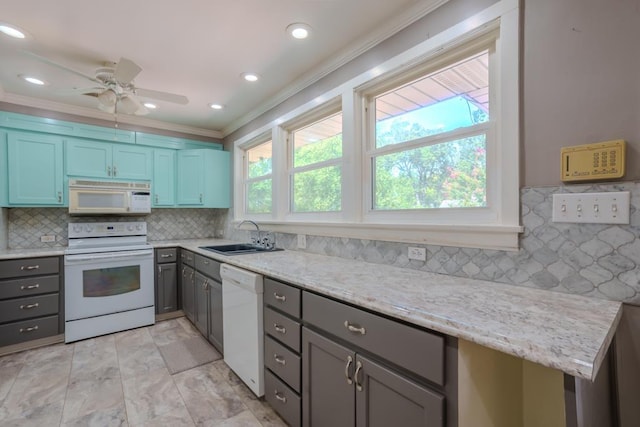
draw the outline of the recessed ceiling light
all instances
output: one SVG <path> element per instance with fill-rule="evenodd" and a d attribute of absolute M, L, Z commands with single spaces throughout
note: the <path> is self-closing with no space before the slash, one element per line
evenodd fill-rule
<path fill-rule="evenodd" d="M 241 74 L 241 77 L 245 79 L 246 81 L 253 82 L 257 81 L 259 78 L 259 76 L 257 74 L 253 73 L 247 73 L 249 72 Z"/>
<path fill-rule="evenodd" d="M 31 76 L 23 75 L 19 75 L 19 77 L 28 82 L 32 84 L 41 86 L 46 85 L 47 85 L 47 82 L 41 79 Z"/>
<path fill-rule="evenodd" d="M 311 27 L 309 25 L 302 23 L 294 23 L 287 26 L 286 31 L 290 36 L 296 39 L 306 39 L 309 35 L 311 31 Z"/>
<path fill-rule="evenodd" d="M 1 32 L 11 37 L 20 39 L 24 39 L 27 37 L 27 33 L 24 31 L 15 26 L 0 22 L 0 32 Z"/>
<path fill-rule="evenodd" d="M 149 102 L 146 102 L 143 104 L 145 108 L 152 109 L 156 109 L 157 107 L 157 105 L 153 103 Z"/>
<path fill-rule="evenodd" d="M 223 109 L 223 106 L 221 104 L 211 103 L 209 105 L 210 108 L 215 110 L 219 110 Z"/>

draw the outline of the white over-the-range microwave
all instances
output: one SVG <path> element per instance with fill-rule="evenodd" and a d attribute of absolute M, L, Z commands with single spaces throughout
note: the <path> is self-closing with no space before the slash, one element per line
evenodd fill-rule
<path fill-rule="evenodd" d="M 69 179 L 69 213 L 73 215 L 96 215 L 107 214 L 130 215 L 141 215 L 150 213 L 151 209 L 150 186 L 149 182 L 116 182 L 79 179 Z"/>

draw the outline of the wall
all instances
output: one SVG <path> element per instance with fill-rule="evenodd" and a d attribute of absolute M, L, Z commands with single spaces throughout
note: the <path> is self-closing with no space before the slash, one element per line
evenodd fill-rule
<path fill-rule="evenodd" d="M 224 219 L 226 210 L 218 209 L 153 209 L 151 214 L 141 217 L 71 217 L 65 208 L 9 208 L 8 213 L 8 248 L 13 249 L 58 247 L 68 245 L 67 234 L 68 222 L 127 221 L 147 221 L 148 240 L 162 240 L 204 238 L 213 238 L 216 234 L 216 230 L 224 229 Z M 56 241 L 52 243 L 40 243 L 40 235 L 56 235 Z"/>
<path fill-rule="evenodd" d="M 640 39 L 640 2 L 636 0 L 525 0 L 524 5 L 524 86 L 523 90 L 524 132 L 523 162 L 524 166 L 524 184 L 528 186 L 558 185 L 560 181 L 559 160 L 560 147 L 624 138 L 628 143 L 627 180 L 640 180 L 640 107 L 640 57 L 637 44 Z"/>
<path fill-rule="evenodd" d="M 7 229 L 8 225 L 8 210 L 5 208 L 0 208 L 0 250 L 6 248 L 8 243 Z"/>

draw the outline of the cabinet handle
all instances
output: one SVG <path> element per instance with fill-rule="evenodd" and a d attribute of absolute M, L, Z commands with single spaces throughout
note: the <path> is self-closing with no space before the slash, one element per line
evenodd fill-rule
<path fill-rule="evenodd" d="M 277 332 L 279 333 L 286 334 L 286 329 L 285 327 L 280 325 L 276 323 L 274 323 L 274 327 Z"/>
<path fill-rule="evenodd" d="M 203 286 L 203 290 L 208 290 L 209 286 L 208 280 L 209 279 L 205 280 L 202 286 Z"/>
<path fill-rule="evenodd" d="M 207 260 L 203 260 L 203 262 L 205 265 L 209 265 L 211 263 Z"/>
<path fill-rule="evenodd" d="M 23 285 L 21 286 L 21 290 L 28 290 L 37 289 L 39 288 L 39 284 L 37 282 L 36 284 L 30 285 Z"/>
<path fill-rule="evenodd" d="M 279 293 L 274 292 L 273 294 L 275 299 L 281 302 L 285 302 L 286 300 L 286 296 L 282 295 L 277 294 Z"/>
<path fill-rule="evenodd" d="M 349 321 L 345 321 L 344 324 L 344 325 L 350 332 L 359 333 L 362 335 L 364 335 L 367 333 L 366 332 L 365 328 L 357 325 L 350 324 Z"/>
<path fill-rule="evenodd" d="M 358 360 L 356 363 L 356 369 L 354 375 L 354 380 L 356 385 L 356 389 L 359 391 L 363 391 L 363 387 L 360 381 L 359 380 L 359 375 L 363 367 L 362 363 Z"/>
<path fill-rule="evenodd" d="M 283 366 L 286 365 L 286 360 L 282 357 L 276 354 L 273 355 L 273 356 L 276 363 L 277 363 Z"/>
<path fill-rule="evenodd" d="M 277 400 L 281 401 L 282 403 L 286 403 L 287 401 L 286 397 L 279 392 L 277 391 L 279 390 L 274 390 L 274 396 L 275 396 Z"/>
<path fill-rule="evenodd" d="M 107 175 L 110 176 L 111 176 L 111 166 L 107 166 Z"/>
<path fill-rule="evenodd" d="M 158 275 L 161 275 L 162 273 L 162 266 L 159 265 L 158 268 Z"/>
<path fill-rule="evenodd" d="M 344 371 L 347 382 L 347 384 L 351 385 L 353 384 L 353 380 L 350 378 L 349 373 L 350 366 L 352 365 L 353 361 L 353 360 L 352 356 L 348 356 L 346 365 L 345 366 L 345 371 Z"/>
<path fill-rule="evenodd" d="M 202 193 L 200 193 L 199 198 L 199 202 L 202 203 L 203 201 L 203 197 Z"/>
<path fill-rule="evenodd" d="M 58 202 L 62 202 L 62 194 L 59 190 L 57 194 Z"/>
<path fill-rule="evenodd" d="M 20 305 L 20 309 L 28 309 L 37 308 L 39 305 L 39 303 L 33 303 L 35 304 Z"/>
<path fill-rule="evenodd" d="M 163 258 L 169 258 L 173 257 L 173 254 L 161 254 L 160 257 Z"/>
<path fill-rule="evenodd" d="M 26 333 L 38 330 L 38 326 L 36 324 L 36 326 L 24 328 L 20 328 L 19 331 L 21 333 Z"/>
<path fill-rule="evenodd" d="M 117 170 L 115 164 L 113 167 L 113 175 L 114 177 L 117 176 Z"/>
<path fill-rule="evenodd" d="M 40 268 L 39 265 L 31 265 L 27 266 L 22 266 L 19 268 L 23 271 L 25 271 L 36 270 Z"/>
<path fill-rule="evenodd" d="M 155 204 L 158 204 L 159 203 L 159 199 L 158 194 L 155 194 Z"/>
<path fill-rule="evenodd" d="M 183 267 L 182 272 L 182 276 L 183 278 L 186 277 L 186 267 Z"/>

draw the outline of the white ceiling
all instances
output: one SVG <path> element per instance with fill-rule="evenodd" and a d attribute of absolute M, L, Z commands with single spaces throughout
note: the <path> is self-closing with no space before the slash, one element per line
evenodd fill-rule
<path fill-rule="evenodd" d="M 142 124 L 152 124 L 159 121 L 176 125 L 175 130 L 199 129 L 203 135 L 224 136 L 249 120 L 420 17 L 438 2 L 433 0 L 181 0 L 160 0 L 148 1 L 112 0 L 104 3 L 84 0 L 13 0 L 4 2 L 0 11 L 0 22 L 15 24 L 30 34 L 26 40 L 11 39 L 0 32 L 0 101 L 36 106 L 104 118 L 110 117 L 98 111 L 96 98 L 84 95 L 63 93 L 67 89 L 90 87 L 92 83 L 81 77 L 44 63 L 23 52 L 29 51 L 91 76 L 106 62 L 116 62 L 122 57 L 131 59 L 144 69 L 133 82 L 139 87 L 185 95 L 190 99 L 187 106 L 158 101 L 158 109 L 143 118 L 125 117 L 123 121 Z M 302 41 L 289 38 L 284 29 L 293 22 L 307 22 L 313 29 L 310 39 Z M 35 75 L 51 83 L 43 87 L 33 86 L 18 78 L 19 74 Z M 255 83 L 247 83 L 239 75 L 248 71 L 259 73 L 261 80 Z M 223 104 L 225 108 L 220 111 L 211 110 L 207 105 L 212 102 Z"/>

